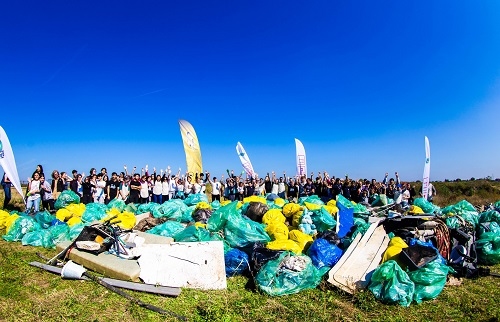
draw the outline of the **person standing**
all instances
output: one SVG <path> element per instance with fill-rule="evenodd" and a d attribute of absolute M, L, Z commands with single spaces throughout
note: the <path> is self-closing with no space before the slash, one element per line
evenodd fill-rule
<path fill-rule="evenodd" d="M 40 174 L 36 172 L 35 171 L 32 178 L 29 178 L 27 199 L 26 210 L 29 214 L 31 211 L 33 207 L 34 214 L 35 212 L 36 214 L 39 210 L 41 200 L 40 185 Z"/>
<path fill-rule="evenodd" d="M 220 202 L 221 184 L 221 183 L 217 181 L 217 177 L 213 177 L 211 181 L 210 178 L 210 173 L 207 173 L 207 177 L 209 180 L 210 184 L 212 188 L 212 201 L 214 201 L 216 200 Z"/>
<path fill-rule="evenodd" d="M 4 172 L 3 178 L 2 176 L 1 184 L 4 191 L 4 198 L 3 209 L 6 209 L 12 197 L 11 196 L 11 188 L 12 184 L 10 180 L 6 174 Z"/>
<path fill-rule="evenodd" d="M 40 178 L 40 190 L 42 198 L 42 203 L 44 210 L 46 210 L 52 213 L 55 212 L 54 201 L 51 186 L 46 180 L 45 182 L 45 177 L 42 175 Z"/>
<path fill-rule="evenodd" d="M 112 176 L 110 180 L 106 182 L 107 197 L 106 199 L 107 203 L 116 198 L 118 193 L 118 189 L 120 184 L 120 182 L 118 178 L 118 174 L 116 172 L 112 172 Z"/>
<path fill-rule="evenodd" d="M 431 182 L 429 182 L 428 188 L 427 201 L 431 202 L 432 204 L 434 196 L 437 195 L 437 192 L 435 188 Z M 423 191 L 422 189 L 421 195 L 423 196 Z"/>
<path fill-rule="evenodd" d="M 138 173 L 134 173 L 133 179 L 130 182 L 130 195 L 129 200 L 131 203 L 138 204 L 140 201 L 140 195 L 141 187 L 140 176 Z"/>
<path fill-rule="evenodd" d="M 56 201 L 58 197 L 61 194 L 64 189 L 64 182 L 59 173 L 58 170 L 54 170 L 52 173 L 52 182 L 51 186 L 53 197 Z"/>

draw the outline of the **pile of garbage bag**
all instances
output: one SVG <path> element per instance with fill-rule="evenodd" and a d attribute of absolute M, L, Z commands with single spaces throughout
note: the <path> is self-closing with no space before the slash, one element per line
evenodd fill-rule
<path fill-rule="evenodd" d="M 25 245 L 53 248 L 60 242 L 74 239 L 84 227 L 96 221 L 113 223 L 126 230 L 137 229 L 153 234 L 170 237 L 177 242 L 223 241 L 227 276 L 243 275 L 253 278 L 257 289 L 272 296 L 286 295 L 317 287 L 331 269 L 338 262 L 358 235 L 363 236 L 370 228 L 370 206 L 353 203 L 340 195 L 326 204 L 317 196 L 301 197 L 296 204 L 275 196 L 252 196 L 240 201 L 209 202 L 205 194 L 194 194 L 185 200 L 175 199 L 162 203 L 128 204 L 120 200 L 112 200 L 108 205 L 92 203 L 85 205 L 69 193 L 63 193 L 56 202 L 58 210 L 54 215 L 44 211 L 31 216 L 25 213 L 0 211 L 0 228 L 7 232 L 1 237 L 7 241 L 20 241 Z M 385 228 L 391 239 L 376 269 L 371 273 L 368 288 L 380 301 L 404 306 L 436 298 L 444 288 L 448 274 L 466 277 L 477 277 L 479 265 L 491 265 L 500 263 L 500 206 L 478 213 L 472 205 L 464 200 L 456 204 L 441 208 L 421 198 L 417 198 L 412 206 L 399 219 L 385 218 Z M 384 206 L 394 201 L 380 196 L 378 202 Z M 423 215 L 432 217 L 431 221 L 420 219 Z"/>

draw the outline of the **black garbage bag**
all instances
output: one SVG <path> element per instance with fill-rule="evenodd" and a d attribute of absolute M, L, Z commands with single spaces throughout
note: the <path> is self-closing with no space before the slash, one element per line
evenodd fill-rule
<path fill-rule="evenodd" d="M 262 222 L 262 218 L 264 215 L 269 209 L 267 205 L 260 202 L 250 202 L 247 208 L 245 215 L 251 219 L 252 220 L 260 223 Z"/>

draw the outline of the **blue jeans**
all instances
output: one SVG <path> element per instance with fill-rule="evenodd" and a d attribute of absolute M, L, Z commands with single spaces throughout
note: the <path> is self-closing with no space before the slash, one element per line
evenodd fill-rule
<path fill-rule="evenodd" d="M 152 202 L 154 202 L 160 204 L 162 203 L 162 197 L 161 193 L 160 195 L 157 195 L 153 194 Z"/>
<path fill-rule="evenodd" d="M 26 206 L 26 211 L 29 213 L 32 207 L 34 207 L 34 213 L 39 212 L 40 202 L 41 202 L 41 198 L 40 195 L 37 199 L 33 200 L 31 200 L 28 198 Z"/>

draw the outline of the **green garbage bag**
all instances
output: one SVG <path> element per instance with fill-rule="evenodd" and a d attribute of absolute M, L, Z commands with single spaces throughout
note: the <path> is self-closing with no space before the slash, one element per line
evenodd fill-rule
<path fill-rule="evenodd" d="M 43 229 L 46 229 L 51 226 L 52 220 L 53 222 L 56 218 L 55 216 L 51 214 L 46 210 L 42 211 L 44 212 L 40 212 L 36 213 L 34 217 L 35 221 L 37 221 Z"/>
<path fill-rule="evenodd" d="M 204 202 L 208 203 L 208 197 L 203 193 L 199 193 L 195 194 L 190 194 L 184 201 L 184 203 L 188 206 L 193 206 L 199 203 L 200 202 Z"/>
<path fill-rule="evenodd" d="M 317 205 L 325 205 L 325 203 L 316 195 L 311 195 L 304 199 L 303 198 L 303 203 L 301 204 L 302 206 L 305 202 Z"/>
<path fill-rule="evenodd" d="M 277 296 L 293 294 L 306 289 L 313 289 L 317 287 L 321 281 L 322 277 L 321 273 L 312 263 L 311 258 L 305 255 L 299 255 L 286 251 L 281 254 L 277 259 L 269 260 L 258 272 L 255 281 L 258 289 L 271 296 Z"/>
<path fill-rule="evenodd" d="M 192 215 L 196 208 L 196 205 L 194 205 L 187 207 L 183 212 L 181 218 L 178 220 L 183 223 L 187 223 L 194 222 L 193 216 Z"/>
<path fill-rule="evenodd" d="M 446 283 L 448 273 L 454 271 L 449 266 L 442 264 L 439 260 L 435 260 L 414 271 L 408 273 L 409 278 L 415 283 L 415 289 L 413 299 L 416 303 L 420 303 L 425 300 L 435 299 L 442 291 Z"/>
<path fill-rule="evenodd" d="M 69 229 L 69 240 L 73 241 L 76 237 L 78 237 L 85 226 L 85 224 L 83 223 L 79 223 L 74 225 Z"/>
<path fill-rule="evenodd" d="M 254 221 L 242 216 L 238 214 L 233 214 L 230 218 L 226 223 L 224 230 L 224 235 L 226 240 L 231 247 L 236 248 L 240 247 L 243 248 L 248 246 L 254 243 L 259 242 L 266 243 L 271 241 L 271 239 L 265 230 L 265 225 Z"/>
<path fill-rule="evenodd" d="M 481 212 L 483 213 L 479 214 L 478 223 L 493 222 L 500 223 L 500 213 L 494 210 L 488 210 L 490 211 Z"/>
<path fill-rule="evenodd" d="M 21 241 L 25 234 L 33 231 L 37 231 L 41 229 L 41 227 L 39 223 L 35 221 L 35 219 L 29 216 L 21 216 L 15 220 L 8 233 L 2 237 L 4 240 L 12 242 L 13 241 Z"/>
<path fill-rule="evenodd" d="M 59 224 L 52 226 L 47 229 L 51 234 L 54 245 L 56 245 L 61 242 L 65 241 L 70 240 L 70 227 L 65 223 L 61 224 Z"/>
<path fill-rule="evenodd" d="M 389 303 L 391 304 L 396 303 L 402 306 L 407 307 L 411 304 L 415 290 L 415 285 L 406 272 L 393 260 L 385 262 L 375 269 L 371 277 L 371 281 L 368 289 L 373 293 L 376 298 L 384 303 Z"/>
<path fill-rule="evenodd" d="M 238 203 L 235 201 L 230 203 L 215 210 L 212 214 L 207 223 L 207 229 L 212 232 L 216 232 L 222 230 L 231 214 L 236 214 L 241 216 L 240 212 L 237 208 Z"/>
<path fill-rule="evenodd" d="M 54 205 L 55 209 L 59 209 L 64 208 L 70 204 L 76 204 L 80 203 L 80 198 L 76 193 L 71 190 L 64 190 L 58 197 Z"/>
<path fill-rule="evenodd" d="M 152 212 L 153 208 L 157 206 L 159 204 L 152 202 L 148 202 L 150 203 L 140 204 L 138 207 L 135 213 L 136 214 L 144 214 L 142 213 Z"/>
<path fill-rule="evenodd" d="M 191 242 L 206 241 L 210 241 L 213 239 L 212 238 L 209 231 L 203 228 L 192 225 L 193 226 L 189 226 L 182 230 L 176 233 L 173 237 L 176 242 Z"/>
<path fill-rule="evenodd" d="M 166 218 L 173 219 L 178 221 L 182 218 L 183 214 L 189 207 L 180 199 L 172 199 L 160 205 L 156 205 L 156 206 L 152 208 L 152 213 L 153 217 L 158 218 Z"/>
<path fill-rule="evenodd" d="M 491 265 L 500 264 L 500 234 L 493 232 L 486 232 L 482 233 L 476 241 L 476 249 L 478 261 L 480 264 Z"/>
<path fill-rule="evenodd" d="M 88 204 L 87 204 L 84 212 L 82 215 L 82 222 L 84 222 L 89 223 L 94 221 L 103 219 L 107 216 L 106 212 L 108 207 L 104 204 L 96 203 L 90 203 Z"/>
<path fill-rule="evenodd" d="M 164 223 L 156 226 L 151 229 L 146 231 L 147 233 L 168 237 L 172 237 L 175 235 L 179 232 L 185 229 L 185 225 L 181 224 L 180 222 L 174 221 L 168 221 Z"/>
<path fill-rule="evenodd" d="M 112 208 L 116 208 L 119 212 L 123 212 L 126 207 L 126 205 L 125 201 L 118 199 L 113 199 L 108 203 L 107 207 L 110 211 Z M 134 213 L 133 211 L 132 213 Z"/>
<path fill-rule="evenodd" d="M 440 208 L 427 200 L 423 198 L 416 198 L 413 204 L 416 206 L 420 207 L 425 213 L 430 214 L 431 214 L 440 210 Z"/>
<path fill-rule="evenodd" d="M 316 230 L 320 233 L 334 228 L 337 224 L 333 216 L 323 207 L 319 208 L 321 209 L 313 210 L 311 212 L 311 218 L 316 228 Z"/>
<path fill-rule="evenodd" d="M 42 230 L 32 231 L 27 233 L 22 237 L 21 241 L 23 246 L 29 245 L 32 246 L 40 246 L 46 248 L 55 248 L 55 245 L 53 241 L 51 232 L 49 230 L 45 229 L 40 229 Z"/>
<path fill-rule="evenodd" d="M 342 204 L 344 207 L 349 209 L 354 208 L 354 205 L 346 198 L 339 194 L 336 198 L 336 202 Z"/>

